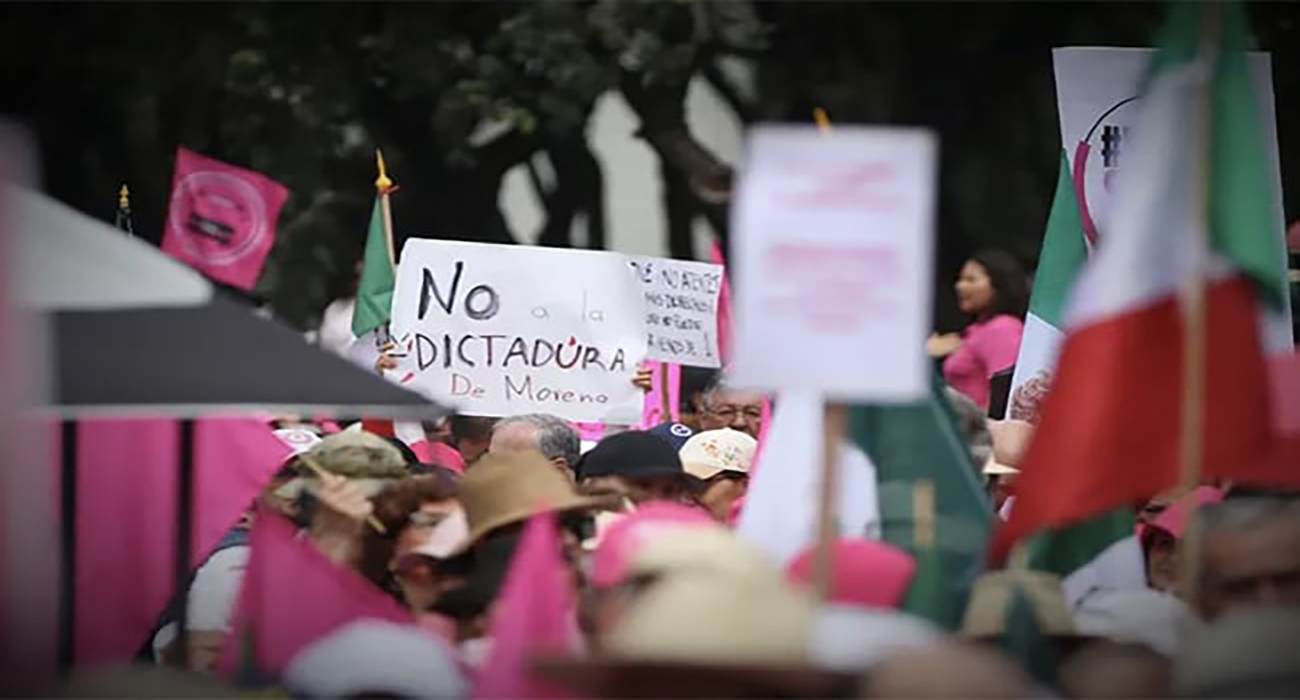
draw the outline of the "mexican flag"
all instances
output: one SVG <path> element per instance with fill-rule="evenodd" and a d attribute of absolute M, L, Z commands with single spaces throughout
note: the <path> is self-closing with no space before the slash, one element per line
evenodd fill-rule
<path fill-rule="evenodd" d="M 1036 422 L 1035 407 L 1046 391 L 1057 352 L 1064 334 L 1064 320 L 1067 298 L 1087 258 L 1087 245 L 1076 193 L 1071 176 L 1071 168 L 1066 153 L 1062 151 L 1057 185 L 1046 228 L 1012 384 L 1013 393 L 1008 405 L 1008 418 Z"/>
<path fill-rule="evenodd" d="M 1044 400 L 1035 437 L 1025 452 L 1015 505 L 995 541 L 994 558 L 1004 558 L 1012 544 L 1032 534 L 1078 524 L 1139 503 L 1180 483 L 1186 330 L 1183 294 L 1193 274 L 1205 281 L 1203 350 L 1205 359 L 1200 438 L 1202 477 L 1253 480 L 1243 469 L 1260 460 L 1269 446 L 1268 388 L 1259 317 L 1260 305 L 1285 309 L 1284 267 L 1257 97 L 1249 77 L 1246 16 L 1238 3 L 1172 3 L 1150 71 L 1133 136 L 1130 159 L 1122 172 L 1107 231 L 1089 262 L 1080 270 L 1061 326 L 1066 332 L 1050 393 Z"/>
<path fill-rule="evenodd" d="M 376 197 L 369 226 L 362 269 L 352 321 L 352 333 L 360 339 L 389 323 L 395 284 L 394 263 L 388 245 L 383 216 L 383 198 L 387 194 L 381 191 Z"/>
<path fill-rule="evenodd" d="M 941 378 L 932 376 L 930 396 L 916 403 L 885 405 L 857 405 L 849 407 L 847 429 L 850 440 L 868 455 L 876 470 L 882 540 L 912 554 L 917 568 L 902 608 L 955 632 L 960 627 L 971 585 L 981 571 L 993 516 L 964 438 L 960 432 Z"/>
<path fill-rule="evenodd" d="M 1055 196 L 1050 211 L 1012 387 L 1026 387 L 1013 395 L 1008 417 L 1036 422 L 1036 408 L 1049 384 L 1056 353 L 1063 337 L 1066 300 L 1087 259 L 1087 244 L 1068 158 L 1063 150 Z M 1073 605 L 1095 588 L 1145 588 L 1145 571 L 1140 546 L 1135 535 L 1135 518 L 1132 509 L 1121 508 L 1073 525 L 1043 533 L 1033 538 L 1026 547 L 1024 564 L 1031 569 L 1051 572 L 1061 577 L 1066 600 Z"/>

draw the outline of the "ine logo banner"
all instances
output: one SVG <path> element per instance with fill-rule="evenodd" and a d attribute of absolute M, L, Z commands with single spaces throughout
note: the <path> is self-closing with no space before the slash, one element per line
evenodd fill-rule
<path fill-rule="evenodd" d="M 179 148 L 162 250 L 218 281 L 245 289 L 253 287 L 274 241 L 279 213 L 288 196 L 288 190 L 282 185 L 261 174 L 240 168 Z"/>

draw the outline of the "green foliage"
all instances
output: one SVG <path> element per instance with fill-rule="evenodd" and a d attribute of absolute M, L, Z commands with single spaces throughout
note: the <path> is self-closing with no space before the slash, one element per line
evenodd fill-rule
<path fill-rule="evenodd" d="M 1002 246 L 1027 261 L 1035 258 L 1051 196 L 1059 147 L 1049 49 L 1069 45 L 1146 45 L 1164 6 L 1152 3 L 984 3 L 751 2 L 744 0 L 547 0 L 419 3 L 0 3 L 0 112 L 25 117 L 40 136 L 47 190 L 83 211 L 111 221 L 119 185 L 129 182 L 137 233 L 159 239 L 178 144 L 267 174 L 291 188 L 275 249 L 259 287 L 286 321 L 309 328 L 331 297 L 348 287 L 364 238 L 374 179 L 373 150 L 382 147 L 401 190 L 393 197 L 398 233 L 511 241 L 496 199 L 502 174 L 539 150 L 571 164 L 547 199 L 552 244 L 564 245 L 575 212 L 600 212 L 600 166 L 579 140 L 599 96 L 617 89 L 641 118 L 645 141 L 667 162 L 670 220 L 685 231 L 670 230 L 675 255 L 690 254 L 689 221 L 702 213 L 719 233 L 726 230 L 726 204 L 702 205 L 701 192 L 725 197 L 730 173 L 686 131 L 683 101 L 688 80 L 702 75 L 719 87 L 743 118 L 807 122 L 813 106 L 825 107 L 835 122 L 923 124 L 940 133 L 942 156 L 937 309 L 951 308 L 949 279 L 965 255 L 978 247 Z M 1279 112 L 1289 114 L 1300 78 L 1294 38 L 1300 10 L 1287 3 L 1251 3 L 1249 9 L 1260 48 L 1272 51 Z M 717 61 L 730 55 L 754 59 L 758 68 L 757 97 L 725 83 Z M 1285 175 L 1296 168 L 1287 119 L 1279 118 Z"/>

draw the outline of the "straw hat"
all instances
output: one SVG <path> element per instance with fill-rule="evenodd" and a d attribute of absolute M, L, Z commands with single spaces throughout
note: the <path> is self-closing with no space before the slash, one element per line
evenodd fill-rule
<path fill-rule="evenodd" d="M 809 642 L 817 612 L 813 599 L 785 584 L 778 576 L 748 577 L 716 571 L 677 572 L 650 587 L 635 603 L 605 641 L 606 653 L 593 659 L 541 657 L 534 664 L 540 675 L 589 697 L 759 697 L 780 691 L 813 697 L 834 695 L 836 684 L 853 676 L 819 669 L 810 662 Z"/>
<path fill-rule="evenodd" d="M 814 662 L 824 668 L 854 673 L 861 672 L 900 653 L 940 642 L 946 638 L 945 632 L 926 619 L 897 610 L 882 608 L 872 609 L 854 605 L 828 604 L 822 606 L 815 621 L 810 642 L 810 653 Z"/>
<path fill-rule="evenodd" d="M 497 454 L 488 453 L 469 470 L 459 483 L 459 499 L 464 510 L 468 526 L 468 533 L 463 542 L 447 556 L 454 556 L 464 552 L 494 529 L 524 521 L 537 512 L 552 511 L 561 512 L 609 506 L 609 496 L 582 496 L 575 491 L 572 482 L 538 451 L 512 451 Z"/>
<path fill-rule="evenodd" d="M 701 529 L 722 529 L 705 511 L 669 502 L 649 502 L 634 512 L 628 514 L 603 512 L 596 517 L 597 539 L 592 555 L 590 578 L 593 586 L 600 588 L 616 585 L 626 579 L 636 557 L 647 544 L 671 532 L 685 530 L 695 533 Z"/>
<path fill-rule="evenodd" d="M 1011 569 L 984 574 L 975 582 L 960 633 L 965 637 L 986 639 L 1002 637 L 1005 632 L 1005 623 L 1008 611 L 1017 592 L 1025 596 L 1033 610 L 1040 630 L 1044 636 L 1072 639 L 1081 637 L 1076 628 L 1062 589 L 1061 579 L 1055 575 L 1039 571 Z"/>
<path fill-rule="evenodd" d="M 709 572 L 752 580 L 782 581 L 782 574 L 766 552 L 729 529 L 719 526 L 705 526 L 665 531 L 645 541 L 626 567 L 625 577 L 652 576 L 697 572 Z"/>

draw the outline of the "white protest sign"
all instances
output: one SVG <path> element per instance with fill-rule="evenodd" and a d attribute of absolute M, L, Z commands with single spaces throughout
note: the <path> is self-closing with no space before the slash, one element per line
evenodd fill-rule
<path fill-rule="evenodd" d="M 691 366 L 716 368 L 721 366 L 717 342 L 717 307 L 724 274 L 722 265 L 642 256 L 629 256 L 629 263 L 641 288 L 644 305 L 649 359 Z"/>
<path fill-rule="evenodd" d="M 737 249 L 734 277 L 737 298 L 734 379 L 737 384 L 759 389 L 815 392 L 837 400 L 907 400 L 927 395 L 929 365 L 923 348 L 930 324 L 937 143 L 930 131 L 904 128 L 837 127 L 827 136 L 810 127 L 761 126 L 751 130 L 746 166 L 740 178 L 733 217 L 733 244 Z"/>
<path fill-rule="evenodd" d="M 786 392 L 777 397 L 776 408 L 763 445 L 762 466 L 752 478 L 737 528 L 737 533 L 763 549 L 780 565 L 786 566 L 801 552 L 816 542 L 820 483 L 825 415 L 821 398 L 817 394 Z M 838 536 L 880 538 L 880 526 L 876 470 L 868 455 L 847 440 L 841 440 L 837 461 L 839 483 L 835 523 Z"/>
<path fill-rule="evenodd" d="M 392 333 L 403 356 L 390 374 L 399 383 L 473 415 L 499 416 L 542 411 L 573 421 L 634 424 L 641 416 L 643 397 L 631 381 L 646 352 L 644 308 L 625 255 L 525 246 L 483 244 L 410 238 L 403 247 L 392 308 Z"/>

